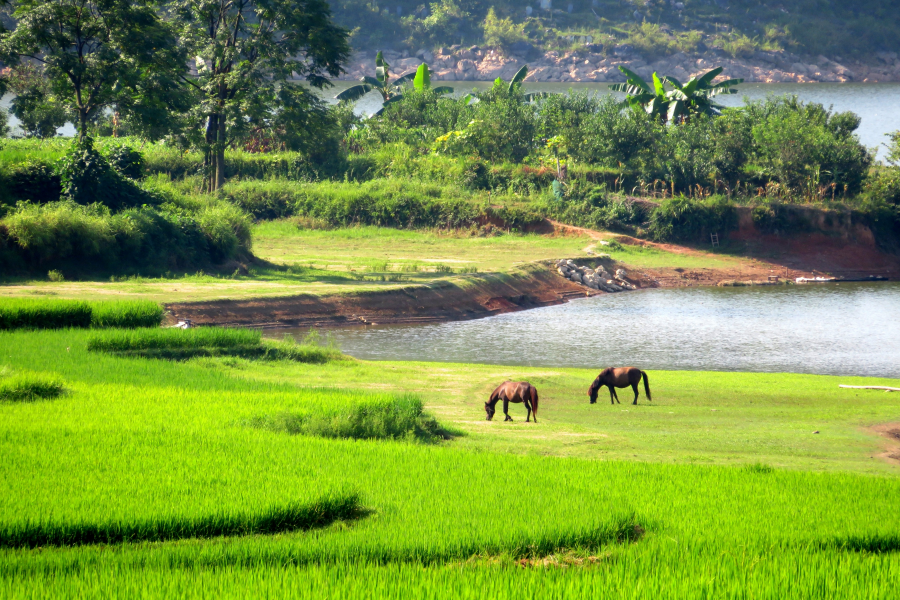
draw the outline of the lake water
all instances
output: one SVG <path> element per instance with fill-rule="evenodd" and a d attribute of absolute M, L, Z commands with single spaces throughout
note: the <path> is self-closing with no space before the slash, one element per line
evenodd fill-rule
<path fill-rule="evenodd" d="M 888 282 L 742 288 L 693 288 L 648 290 L 595 296 L 558 305 L 468 321 L 419 326 L 379 326 L 338 330 L 333 332 L 340 347 L 352 356 L 372 360 L 409 360 L 590 368 L 631 365 L 646 369 L 788 372 L 841 375 L 861 375 L 900 378 L 900 283 Z"/>
<path fill-rule="evenodd" d="M 764 98 L 768 95 L 794 94 L 806 101 L 821 103 L 827 107 L 833 105 L 835 111 L 852 111 L 861 116 L 862 120 L 858 133 L 863 144 L 872 148 L 878 147 L 883 156 L 883 145 L 886 141 L 885 134 L 900 129 L 900 83 L 876 83 L 872 84 L 842 83 L 776 84 L 749 83 L 738 86 L 739 94 L 718 97 L 718 101 L 724 105 L 735 106 L 742 104 L 744 96 L 754 100 Z M 526 91 L 546 91 L 563 93 L 570 89 L 592 91 L 605 94 L 609 92 L 607 83 L 535 83 L 526 85 Z M 475 89 L 482 90 L 490 87 L 491 82 L 440 82 L 454 88 L 455 95 L 460 96 Z M 368 114 L 380 108 L 380 96 L 373 92 L 358 103 L 359 111 Z M 330 100 L 338 93 L 356 82 L 335 82 L 335 86 L 322 95 Z M 60 130 L 61 135 L 74 135 L 74 129 L 70 124 Z M 0 105 L 8 108 L 11 95 L 0 100 Z M 14 117 L 11 122 L 18 123 Z"/>

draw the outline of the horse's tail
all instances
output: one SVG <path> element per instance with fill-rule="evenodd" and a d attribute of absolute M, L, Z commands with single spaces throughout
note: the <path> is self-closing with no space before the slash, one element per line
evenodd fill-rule
<path fill-rule="evenodd" d="M 643 371 L 641 371 L 643 381 L 646 395 L 647 395 L 648 400 L 652 400 L 651 394 L 649 386 L 647 373 Z"/>
<path fill-rule="evenodd" d="M 538 410 L 538 394 L 536 388 L 532 385 L 530 391 L 531 399 L 530 397 L 532 408 L 532 413 L 536 419 L 536 414 Z"/>

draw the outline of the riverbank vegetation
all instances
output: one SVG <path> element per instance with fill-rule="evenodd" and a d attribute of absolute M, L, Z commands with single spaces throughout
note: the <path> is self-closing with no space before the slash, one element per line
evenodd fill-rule
<path fill-rule="evenodd" d="M 701 242 L 714 232 L 724 236 L 738 225 L 738 206 L 749 206 L 755 227 L 762 232 L 796 233 L 842 223 L 867 225 L 883 249 L 896 249 L 900 222 L 900 167 L 874 164 L 873 155 L 855 137 L 859 117 L 790 98 L 771 98 L 709 115 L 686 113 L 670 124 L 638 108 L 625 108 L 612 98 L 573 93 L 528 100 L 520 84 L 499 83 L 472 102 L 414 88 L 370 119 L 352 118 L 334 134 L 337 153 L 326 166 L 308 155 L 286 151 L 252 152 L 238 147 L 227 153 L 226 183 L 210 194 L 202 154 L 185 152 L 164 143 L 147 144 L 135 138 L 106 138 L 77 152 L 65 141 L 8 140 L 0 151 L 6 215 L 0 221 L 0 251 L 10 272 L 84 275 L 86 260 L 95 272 L 154 276 L 234 267 L 252 256 L 252 223 L 286 218 L 305 231 L 364 225 L 385 227 L 470 230 L 479 236 L 526 230 L 548 217 L 573 225 L 617 231 L 661 241 Z M 104 167 L 95 188 L 105 190 L 103 195 L 66 191 L 65 176 L 73 152 L 87 153 Z M 348 114 L 345 106 L 327 109 L 329 115 Z M 889 142 L 888 160 L 897 152 L 895 140 Z"/>
<path fill-rule="evenodd" d="M 639 598 L 702 591 L 717 595 L 775 592 L 780 597 L 813 597 L 825 590 L 844 597 L 889 597 L 897 572 L 896 468 L 878 458 L 883 442 L 864 428 L 896 417 L 895 395 L 839 390 L 836 383 L 878 384 L 887 380 L 800 375 L 651 372 L 654 401 L 637 405 L 588 405 L 584 387 L 594 374 L 584 370 L 341 360 L 315 365 L 214 356 L 175 362 L 88 352 L 92 331 L 0 332 L 0 346 L 18 351 L 1 359 L 6 368 L 39 370 L 65 381 L 66 393 L 36 402 L 0 402 L 3 453 L 0 513 L 0 583 L 4 596 L 133 590 L 149 596 L 213 589 L 227 597 L 268 588 L 292 597 L 387 597 L 416 590 L 426 597 L 453 587 L 464 597 L 494 590 L 498 596 L 602 591 Z M 325 415 L 356 415 L 359 406 L 387 407 L 364 415 L 395 415 L 387 423 L 414 422 L 420 406 L 465 435 L 425 445 L 414 436 L 370 436 L 368 425 L 344 435 L 293 428 L 298 423 L 325 422 Z M 497 380 L 527 377 L 541 389 L 541 423 L 528 425 L 513 406 L 514 423 L 484 422 L 483 400 Z"/>

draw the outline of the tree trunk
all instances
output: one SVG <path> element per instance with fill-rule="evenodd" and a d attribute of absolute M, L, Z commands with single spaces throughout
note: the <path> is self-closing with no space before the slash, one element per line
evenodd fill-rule
<path fill-rule="evenodd" d="M 79 108 L 79 142 L 84 141 L 85 137 L 87 137 L 87 110 L 83 108 Z"/>
<path fill-rule="evenodd" d="M 226 133 L 225 121 L 224 114 L 220 114 L 218 126 L 218 136 L 216 147 L 216 190 L 220 189 L 224 184 L 225 178 L 225 155 Z"/>
<path fill-rule="evenodd" d="M 205 138 L 208 147 L 205 156 L 205 176 L 207 183 L 207 191 L 211 192 L 215 190 L 216 159 L 215 146 L 218 133 L 218 115 L 214 113 L 209 115 L 206 129 Z"/>

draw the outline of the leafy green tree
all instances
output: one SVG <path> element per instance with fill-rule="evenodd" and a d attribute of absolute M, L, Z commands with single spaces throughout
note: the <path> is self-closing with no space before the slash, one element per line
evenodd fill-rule
<path fill-rule="evenodd" d="M 148 72 L 164 72 L 176 69 L 184 61 L 173 60 L 174 39 L 160 20 L 149 0 L 18 0 L 14 14 L 18 23 L 13 31 L 3 33 L 0 39 L 0 55 L 6 61 L 15 63 L 24 58 L 42 64 L 53 94 L 62 101 L 73 115 L 81 139 L 87 136 L 89 120 L 118 102 L 124 102 L 129 94 L 142 95 L 150 90 L 141 84 Z"/>
<path fill-rule="evenodd" d="M 900 166 L 900 131 L 896 131 L 886 134 L 890 141 L 890 143 L 886 145 L 888 152 L 886 158 L 888 162 L 897 166 Z"/>
<path fill-rule="evenodd" d="M 337 76 L 349 53 L 346 30 L 333 23 L 329 4 L 324 0 L 176 0 L 170 5 L 180 37 L 190 56 L 196 57 L 196 74 L 186 78 L 195 91 L 197 102 L 192 114 L 194 123 L 206 123 L 202 143 L 206 146 L 211 190 L 219 189 L 225 181 L 225 148 L 246 132 L 249 118 L 258 117 L 274 107 L 278 96 L 275 90 L 283 83 L 294 77 L 302 77 L 313 87 L 320 89 L 330 84 L 326 76 Z"/>
<path fill-rule="evenodd" d="M 25 137 L 34 137 L 42 139 L 53 137 L 57 134 L 57 130 L 67 122 L 68 117 L 65 105 L 53 94 L 50 82 L 45 76 L 42 67 L 24 62 L 9 70 L 9 88 L 15 95 L 11 102 L 12 114 L 18 118 Z"/>

